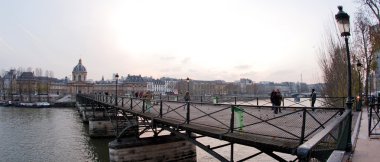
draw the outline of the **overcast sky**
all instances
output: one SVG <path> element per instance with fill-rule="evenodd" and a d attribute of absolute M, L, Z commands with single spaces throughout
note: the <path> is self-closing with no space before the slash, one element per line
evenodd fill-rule
<path fill-rule="evenodd" d="M 342 4 L 344 10 L 353 17 L 357 4 L 352 0 L 273 0 L 269 1 L 259 0 L 232 1 L 216 0 L 136 0 L 132 1 L 124 0 L 0 0 L 0 70 L 8 70 L 13 67 L 36 68 L 53 71 L 56 78 L 71 77 L 71 73 L 80 58 L 87 69 L 89 79 L 99 80 L 103 76 L 107 79 L 111 78 L 113 73 L 118 73 L 123 76 L 128 74 L 150 76 L 157 78 L 162 77 L 189 78 L 199 80 L 220 80 L 233 81 L 242 78 L 249 78 L 256 82 L 263 81 L 301 81 L 301 74 L 303 82 L 312 83 L 320 82 L 320 68 L 318 64 L 318 49 L 321 43 L 323 34 L 338 10 L 337 6 Z"/>

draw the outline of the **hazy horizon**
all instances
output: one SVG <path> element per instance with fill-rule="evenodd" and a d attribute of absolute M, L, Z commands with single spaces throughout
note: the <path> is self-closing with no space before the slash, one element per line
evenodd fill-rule
<path fill-rule="evenodd" d="M 340 0 L 303 1 L 299 0 L 263 2 L 259 1 L 231 1 L 215 0 L 203 1 L 199 0 L 187 1 L 164 0 L 160 1 L 148 0 L 134 1 L 112 0 L 108 1 L 96 0 L 57 0 L 5 1 L 0 0 L 0 61 L 0 69 L 5 70 L 21 67 L 26 68 L 30 67 L 53 71 L 56 78 L 71 77 L 71 73 L 80 58 L 87 69 L 89 79 L 99 80 L 103 77 L 110 80 L 115 72 L 122 76 L 133 75 L 151 76 L 155 78 L 167 77 L 180 78 L 190 77 L 196 80 L 224 80 L 230 82 L 243 78 L 247 78 L 257 82 L 262 81 L 282 82 L 286 81 L 297 82 L 301 81 L 310 84 L 322 82 L 320 68 L 318 64 L 318 52 L 327 26 L 335 25 L 332 21 L 338 11 L 337 6 L 342 4 L 344 10 L 353 17 L 357 5 L 352 1 Z"/>

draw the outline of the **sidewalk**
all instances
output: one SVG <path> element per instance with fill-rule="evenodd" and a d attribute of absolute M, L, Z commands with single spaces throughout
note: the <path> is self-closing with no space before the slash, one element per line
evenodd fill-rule
<path fill-rule="evenodd" d="M 362 112 L 362 116 L 360 128 L 358 137 L 355 150 L 354 151 L 351 161 L 356 162 L 379 162 L 380 156 L 380 138 L 369 138 L 368 133 L 368 116 L 367 109 L 363 109 Z"/>

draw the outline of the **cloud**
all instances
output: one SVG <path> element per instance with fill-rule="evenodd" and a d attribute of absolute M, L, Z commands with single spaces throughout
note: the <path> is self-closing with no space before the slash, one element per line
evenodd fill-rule
<path fill-rule="evenodd" d="M 248 71 L 250 72 L 242 73 L 241 72 L 240 76 L 249 78 L 253 78 L 257 77 L 258 73 L 254 71 Z"/>
<path fill-rule="evenodd" d="M 238 69 L 242 70 L 251 68 L 251 65 L 238 65 L 233 68 Z"/>
<path fill-rule="evenodd" d="M 0 37 L 0 45 L 4 46 L 9 52 L 14 53 L 15 53 L 15 49 L 11 46 L 5 41 Z"/>
<path fill-rule="evenodd" d="M 177 72 L 182 70 L 182 67 L 178 66 L 173 66 L 175 67 L 169 67 L 161 69 L 160 72 L 167 72 L 165 73 L 173 72 Z"/>
<path fill-rule="evenodd" d="M 188 63 L 189 61 L 190 63 L 191 58 L 189 57 L 185 57 L 187 58 L 184 58 L 181 62 L 184 64 Z"/>
<path fill-rule="evenodd" d="M 165 61 L 174 60 L 177 58 L 174 56 L 161 56 L 160 59 Z"/>
<path fill-rule="evenodd" d="M 265 78 L 266 80 L 279 81 L 277 82 L 288 81 L 298 81 L 298 79 L 300 76 L 295 70 L 285 69 L 281 70 L 279 70 L 271 72 L 268 72 Z"/>

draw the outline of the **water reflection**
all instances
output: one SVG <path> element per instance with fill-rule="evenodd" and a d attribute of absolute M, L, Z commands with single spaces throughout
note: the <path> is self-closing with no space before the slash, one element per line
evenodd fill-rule
<path fill-rule="evenodd" d="M 79 118 L 76 109 L 64 108 L 33 109 L 29 108 L 0 107 L 0 157 L 2 157 L 1 161 L 109 161 L 108 148 L 108 142 L 113 139 L 92 139 L 88 137 L 88 125 L 83 124 Z"/>

